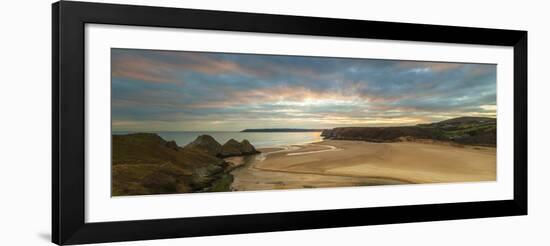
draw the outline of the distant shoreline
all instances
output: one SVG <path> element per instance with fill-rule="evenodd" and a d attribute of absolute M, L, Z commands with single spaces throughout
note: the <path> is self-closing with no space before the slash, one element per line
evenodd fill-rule
<path fill-rule="evenodd" d="M 115 135 L 125 134 L 138 133 L 235 133 L 258 132 L 279 132 L 283 133 L 288 132 L 321 132 L 326 129 L 287 129 L 289 130 L 283 129 L 244 129 L 246 130 L 224 131 L 206 131 L 208 130 L 202 131 L 152 131 L 130 130 L 112 130 L 111 133 Z"/>
<path fill-rule="evenodd" d="M 246 129 L 239 132 L 321 132 L 327 129 L 308 129 L 290 128 L 265 128 L 261 129 Z"/>
<path fill-rule="evenodd" d="M 255 147 L 267 147 L 284 145 L 301 144 L 319 141 L 321 141 L 320 132 L 270 132 L 272 133 L 266 132 L 153 132 L 169 141 L 174 140 L 178 145 L 182 147 L 192 142 L 200 135 L 210 135 L 220 142 L 225 142 L 232 138 L 239 141 L 246 139 L 250 141 Z M 129 134 L 133 134 L 133 132 L 113 132 L 112 136 L 123 136 Z"/>

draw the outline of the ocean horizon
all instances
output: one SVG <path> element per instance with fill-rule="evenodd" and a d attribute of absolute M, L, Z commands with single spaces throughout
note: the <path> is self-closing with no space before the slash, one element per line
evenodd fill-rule
<path fill-rule="evenodd" d="M 322 141 L 321 132 L 250 132 L 228 131 L 113 131 L 112 135 L 121 135 L 141 132 L 156 133 L 164 139 L 168 141 L 174 140 L 177 144 L 179 146 L 183 147 L 195 140 L 199 135 L 209 135 L 211 136 L 222 145 L 229 140 L 234 139 L 240 141 L 247 139 L 254 147 L 259 148 L 276 147 L 289 145 L 300 144 Z"/>

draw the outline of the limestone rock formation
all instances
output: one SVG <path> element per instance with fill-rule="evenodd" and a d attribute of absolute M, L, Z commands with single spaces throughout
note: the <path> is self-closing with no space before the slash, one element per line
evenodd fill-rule
<path fill-rule="evenodd" d="M 246 139 L 245 139 L 241 141 L 241 145 L 240 149 L 242 154 L 246 155 L 255 154 L 259 153 L 251 143 Z"/>
<path fill-rule="evenodd" d="M 189 144 L 185 146 L 185 149 L 192 150 L 196 150 L 205 152 L 210 155 L 215 156 L 219 156 L 222 151 L 222 147 L 212 136 L 208 135 L 199 135 L 194 141 Z"/>
<path fill-rule="evenodd" d="M 243 141 L 239 142 L 233 139 L 229 139 L 222 147 L 222 151 L 220 155 L 219 156 L 224 158 L 225 157 L 236 156 L 245 155 L 249 155 L 259 153 L 249 141 L 245 139 Z"/>

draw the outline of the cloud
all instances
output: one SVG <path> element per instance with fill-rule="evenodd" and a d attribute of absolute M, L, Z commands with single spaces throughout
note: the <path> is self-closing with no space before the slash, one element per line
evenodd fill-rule
<path fill-rule="evenodd" d="M 332 127 L 346 125 L 399 125 L 430 122 L 463 115 L 496 116 L 496 66 L 488 64 L 449 63 L 362 59 L 241 54 L 112 49 L 112 83 L 113 119 L 118 129 L 142 127 L 159 129 L 188 130 L 203 126 L 209 129 L 234 130 L 248 126 L 247 128 L 270 126 L 278 122 L 282 128 L 286 125 L 297 127 Z"/>
<path fill-rule="evenodd" d="M 235 62 L 218 58 L 215 54 L 190 52 L 178 52 L 162 51 L 140 50 L 116 49 L 112 49 L 112 77 L 141 80 L 151 82 L 157 82 L 176 83 L 181 81 L 179 76 L 186 71 L 211 75 L 215 74 L 232 73 L 252 75 L 258 75 L 258 71 L 248 69 Z"/>
<path fill-rule="evenodd" d="M 417 70 L 428 72 L 432 71 L 435 72 L 442 72 L 450 70 L 452 70 L 460 68 L 466 64 L 462 63 L 440 62 L 429 62 L 409 61 L 399 62 L 399 66 L 403 68 L 407 68 L 413 70 Z"/>
<path fill-rule="evenodd" d="M 111 61 L 111 74 L 113 78 L 123 78 L 162 83 L 176 83 L 181 82 L 174 76 L 172 67 L 157 61 L 146 59 L 140 56 L 129 54 L 121 53 L 117 50 L 113 50 Z"/>

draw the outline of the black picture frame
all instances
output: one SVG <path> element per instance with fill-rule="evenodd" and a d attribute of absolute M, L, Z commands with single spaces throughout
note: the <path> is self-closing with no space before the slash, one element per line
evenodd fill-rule
<path fill-rule="evenodd" d="M 52 9 L 52 94 L 52 242 L 59 244 L 77 244 L 230 234 L 385 224 L 523 215 L 527 215 L 527 31 L 507 30 L 401 23 L 246 13 L 139 6 L 62 1 L 53 4 Z M 136 26 L 182 28 L 322 36 L 469 44 L 495 45 L 513 47 L 514 115 L 514 195 L 512 200 L 505 200 L 345 209 L 219 216 L 111 222 L 85 223 L 85 164 L 85 120 L 84 47 L 86 23 L 112 24 Z"/>

